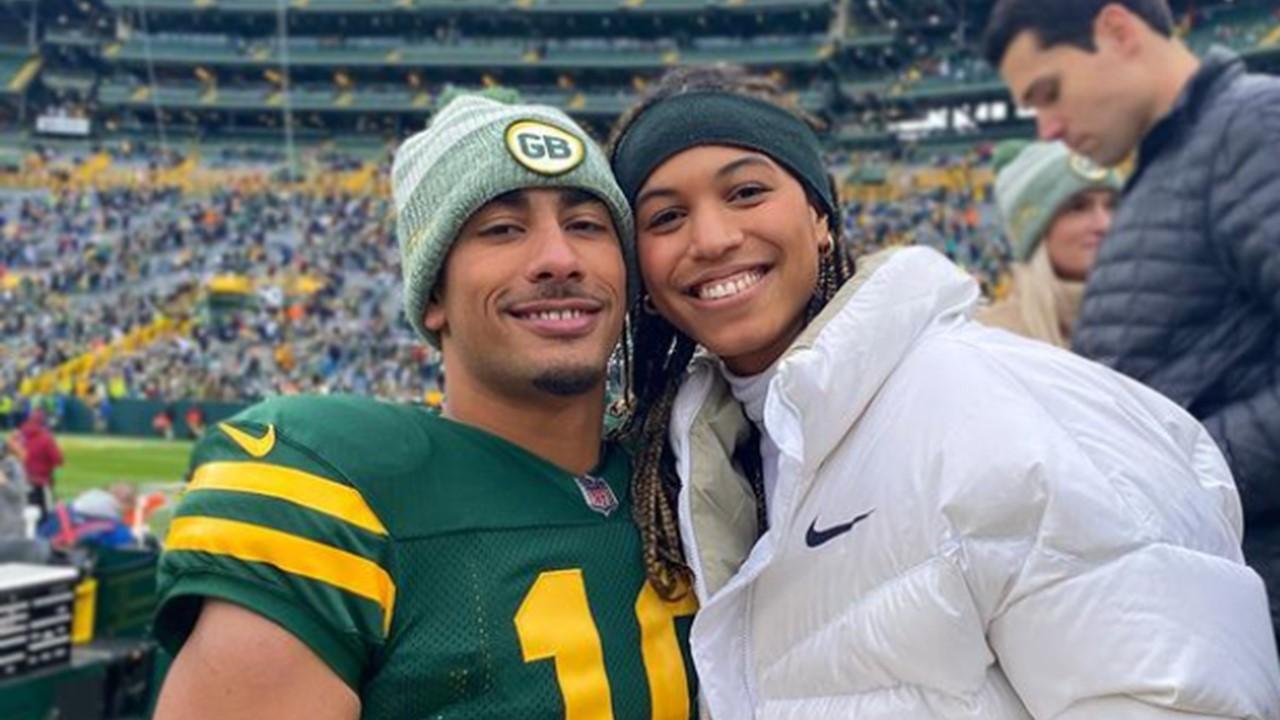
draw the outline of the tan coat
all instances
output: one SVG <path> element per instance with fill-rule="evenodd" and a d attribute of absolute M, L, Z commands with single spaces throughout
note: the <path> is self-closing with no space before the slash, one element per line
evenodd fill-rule
<path fill-rule="evenodd" d="M 974 318 L 981 323 L 1064 348 L 1070 347 L 1072 329 L 1079 315 L 1085 283 L 1065 280 L 1057 276 L 1053 269 L 1046 246 L 1042 243 L 1028 263 L 1014 263 L 1012 290 L 1005 299 L 980 309 Z"/>

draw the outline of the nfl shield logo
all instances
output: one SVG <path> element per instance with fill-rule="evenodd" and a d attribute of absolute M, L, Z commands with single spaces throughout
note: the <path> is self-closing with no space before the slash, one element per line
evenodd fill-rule
<path fill-rule="evenodd" d="M 608 517 L 618 506 L 618 501 L 611 488 L 604 480 L 590 475 L 585 474 L 574 478 L 588 507 L 594 511 Z"/>

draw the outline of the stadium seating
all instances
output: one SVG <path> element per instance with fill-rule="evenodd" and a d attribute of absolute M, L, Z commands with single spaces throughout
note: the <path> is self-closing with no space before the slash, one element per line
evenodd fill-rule
<path fill-rule="evenodd" d="M 293 39 L 285 49 L 274 43 L 239 43 L 219 35 L 170 35 L 153 37 L 135 36 L 125 42 L 109 44 L 103 51 L 106 58 L 124 63 L 179 64 L 209 66 L 278 66 L 287 59 L 289 65 L 326 67 L 397 66 L 459 68 L 496 68 L 535 65 L 554 68 L 600 68 L 645 69 L 664 68 L 681 62 L 690 63 L 731 62 L 753 66 L 780 66 L 811 63 L 831 54 L 833 46 L 823 41 L 800 38 L 786 42 L 756 43 L 742 42 L 724 46 L 681 49 L 669 43 L 655 43 L 649 48 L 612 47 L 602 42 L 594 47 L 560 43 L 533 45 L 518 39 L 499 39 L 451 44 L 390 39 L 348 39 L 340 43 Z"/>
<path fill-rule="evenodd" d="M 1029 124 L 1013 115 L 975 127 L 904 131 L 897 123 L 1009 100 L 997 76 L 974 53 L 971 36 L 956 35 L 949 10 L 983 14 L 991 0 L 839 2 L 835 0 L 288 0 L 289 31 L 280 39 L 278 0 L 86 0 L 62 15 L 43 17 L 33 47 L 26 27 L 0 28 L 0 269 L 0 395 L 26 389 L 90 396 L 240 400 L 283 391 L 355 391 L 413 400 L 434 389 L 434 360 L 398 315 L 398 277 L 386 182 L 394 142 L 422 125 L 449 86 L 515 85 L 527 100 L 565 108 L 602 135 L 651 80 L 673 65 L 730 61 L 770 74 L 787 88 L 798 105 L 829 121 L 830 168 L 843 180 L 845 238 L 855 254 L 897 243 L 930 243 L 969 268 L 992 292 L 1008 258 L 990 200 L 989 142 L 1029 134 Z M 1264 65 L 1280 61 L 1280 15 L 1268 0 L 1209 0 L 1184 13 L 1180 31 L 1196 50 L 1224 42 Z M 94 121 L 91 138 L 36 133 L 30 118 L 43 107 L 84 113 Z M 371 329 L 379 341 L 354 347 L 340 338 Z M 232 277 L 245 291 L 227 295 L 213 277 Z"/>
<path fill-rule="evenodd" d="M 636 13 L 702 12 L 711 7 L 729 9 L 816 9 L 828 6 L 830 0 L 293 0 L 289 9 L 305 13 L 378 13 L 416 11 L 455 12 L 487 12 L 509 10 L 532 13 L 609 13 L 621 11 Z M 188 12 L 195 10 L 219 10 L 229 12 L 276 13 L 279 6 L 277 0 L 105 0 L 105 5 L 116 10 L 144 9 L 157 11 Z"/>

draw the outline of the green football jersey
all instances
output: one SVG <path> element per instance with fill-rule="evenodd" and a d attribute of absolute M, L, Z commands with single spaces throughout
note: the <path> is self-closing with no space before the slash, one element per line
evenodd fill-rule
<path fill-rule="evenodd" d="M 208 430 L 194 452 L 190 482 L 175 512 L 160 567 L 156 635 L 174 653 L 189 634 L 205 597 L 238 603 L 279 624 L 309 646 L 362 698 L 362 716 L 376 720 L 503 718 L 648 719 L 688 718 L 694 714 L 695 680 L 688 650 L 688 632 L 695 606 L 691 595 L 678 602 L 663 601 L 645 580 L 639 535 L 630 515 L 628 457 L 619 447 L 607 447 L 596 470 L 578 477 L 492 434 L 433 415 L 422 407 L 397 406 L 353 396 L 276 398 Z"/>

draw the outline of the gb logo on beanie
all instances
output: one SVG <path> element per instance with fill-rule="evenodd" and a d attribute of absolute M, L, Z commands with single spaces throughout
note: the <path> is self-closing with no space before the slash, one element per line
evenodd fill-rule
<path fill-rule="evenodd" d="M 585 149 L 582 139 L 553 125 L 533 120 L 520 120 L 510 125 L 505 132 L 505 143 L 508 151 L 518 163 L 529 170 L 542 175 L 555 176 L 570 172 L 585 159 Z"/>
<path fill-rule="evenodd" d="M 1096 182 L 1105 178 L 1108 174 L 1108 170 L 1098 165 L 1082 155 L 1071 153 L 1069 157 L 1068 163 L 1071 170 L 1084 179 L 1091 182 Z"/>

